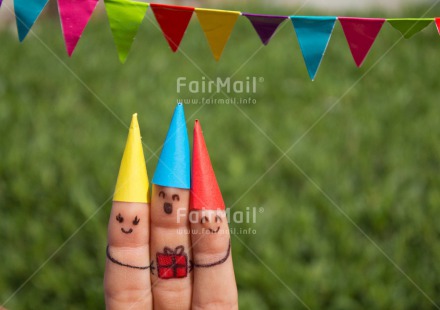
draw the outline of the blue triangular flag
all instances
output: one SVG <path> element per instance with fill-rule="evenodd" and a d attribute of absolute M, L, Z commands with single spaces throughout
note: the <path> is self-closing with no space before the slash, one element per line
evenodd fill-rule
<path fill-rule="evenodd" d="M 295 30 L 306 65 L 310 77 L 313 81 L 316 74 L 328 44 L 337 18 L 333 16 L 317 17 L 319 16 L 290 16 L 292 22 Z"/>
<path fill-rule="evenodd" d="M 24 40 L 30 29 L 33 25 L 48 1 L 49 0 L 14 0 L 14 6 L 16 18 L 17 28 L 20 42 Z"/>
<path fill-rule="evenodd" d="M 188 136 L 183 106 L 180 102 L 175 109 L 173 117 L 162 150 L 152 182 L 154 184 L 169 187 L 181 188 L 186 189 L 190 189 L 190 156 Z"/>

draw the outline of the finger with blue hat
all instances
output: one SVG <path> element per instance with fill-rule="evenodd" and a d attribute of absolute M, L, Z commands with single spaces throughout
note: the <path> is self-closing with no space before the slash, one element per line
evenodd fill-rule
<path fill-rule="evenodd" d="M 151 279 L 153 294 L 154 308 L 163 309 L 189 309 L 191 304 L 192 284 L 192 274 L 189 269 L 189 263 L 191 258 L 188 214 L 190 190 L 190 153 L 187 129 L 183 106 L 180 102 L 175 109 L 167 135 L 161 152 L 153 179 L 151 217 L 151 234 L 150 253 L 155 261 Z"/>

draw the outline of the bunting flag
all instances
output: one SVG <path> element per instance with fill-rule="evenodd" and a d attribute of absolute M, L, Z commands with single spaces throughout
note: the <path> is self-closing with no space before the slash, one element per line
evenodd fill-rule
<path fill-rule="evenodd" d="M 288 18 L 288 16 L 267 15 L 257 14 L 246 13 L 242 13 L 242 15 L 247 17 L 253 26 L 255 30 L 259 36 L 263 44 L 267 45 L 272 37 L 279 26 L 284 20 Z"/>
<path fill-rule="evenodd" d="M 409 39 L 410 38 L 428 26 L 433 20 L 433 18 L 400 18 L 398 19 L 387 19 L 387 22 L 393 27 L 401 33 L 405 39 Z"/>
<path fill-rule="evenodd" d="M 170 5 L 154 4 L 150 4 L 156 19 L 169 45 L 173 52 L 177 51 L 188 26 L 193 13 L 194 9 L 193 7 L 176 6 Z"/>
<path fill-rule="evenodd" d="M 125 62 L 135 37 L 148 9 L 148 3 L 131 1 L 129 0 L 104 0 L 105 6 L 109 20 L 110 26 L 121 63 Z"/>
<path fill-rule="evenodd" d="M 313 82 L 320 64 L 329 42 L 337 18 L 333 16 L 324 17 L 314 16 L 290 16 L 291 20 L 293 24 L 306 66 L 311 79 Z"/>
<path fill-rule="evenodd" d="M 358 67 L 362 66 L 386 20 L 394 28 L 400 32 L 404 38 L 409 39 L 434 21 L 440 35 L 440 17 L 422 18 L 373 18 L 322 16 L 290 16 L 258 14 L 183 6 L 150 3 L 142 2 L 138 0 L 104 0 L 110 26 L 120 62 L 125 62 L 132 45 L 149 6 L 151 6 L 155 17 L 168 44 L 173 52 L 177 51 L 185 34 L 194 11 L 206 38 L 215 60 L 219 61 L 237 20 L 240 15 L 246 16 L 263 44 L 267 45 L 285 19 L 290 18 L 296 34 L 309 76 L 314 80 L 332 35 L 336 19 L 339 19 L 354 61 Z M 72 55 L 97 5 L 100 0 L 57 0 L 64 41 L 68 56 Z M 19 41 L 23 41 L 49 0 L 13 0 L 16 18 Z M 0 7 L 4 1 L 0 0 Z"/>
<path fill-rule="evenodd" d="M 44 8 L 48 1 L 49 0 L 14 0 L 14 7 L 16 18 L 17 27 L 19 39 L 21 43 L 27 35 L 29 31 Z"/>
<path fill-rule="evenodd" d="M 58 0 L 58 7 L 62 28 L 64 38 L 67 52 L 69 56 L 71 56 L 85 28 L 89 21 L 91 16 L 95 9 L 98 3 L 98 0 Z"/>
<path fill-rule="evenodd" d="M 357 66 L 360 67 L 363 63 L 374 42 L 380 31 L 386 19 L 380 18 L 363 18 L 341 17 L 337 17 L 342 27 L 354 60 Z"/>
<path fill-rule="evenodd" d="M 206 9 L 202 9 L 196 8 L 195 11 L 200 24 L 203 30 L 213 55 L 217 62 L 220 59 L 221 55 L 233 29 L 235 24 L 238 17 L 241 13 L 237 11 L 229 11 Z"/>

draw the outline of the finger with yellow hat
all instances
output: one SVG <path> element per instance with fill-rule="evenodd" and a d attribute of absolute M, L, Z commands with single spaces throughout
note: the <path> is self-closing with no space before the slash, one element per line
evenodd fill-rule
<path fill-rule="evenodd" d="M 104 280 L 106 309 L 152 309 L 152 299 L 150 279 L 149 226 L 149 210 L 150 206 L 148 178 L 137 115 L 133 114 L 128 137 L 123 155 L 116 186 L 113 201 L 108 227 L 108 237 L 107 256 Z"/>

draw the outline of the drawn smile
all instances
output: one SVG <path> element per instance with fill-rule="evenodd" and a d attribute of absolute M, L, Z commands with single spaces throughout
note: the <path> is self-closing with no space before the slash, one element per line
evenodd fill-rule
<path fill-rule="evenodd" d="M 208 226 L 204 224 L 206 223 L 209 223 L 210 221 L 209 217 L 204 215 L 200 221 L 200 223 L 204 226 Z M 209 228 L 207 228 L 207 231 L 212 234 L 215 234 L 219 232 L 220 226 L 218 226 L 216 230 Z M 222 221 L 221 217 L 218 215 L 216 215 L 215 218 L 215 223 L 221 223 Z"/>
<path fill-rule="evenodd" d="M 207 229 L 211 232 L 209 233 L 218 233 L 218 232 L 220 228 L 220 226 L 218 226 L 216 230 L 214 230 L 210 228 Z"/>
<path fill-rule="evenodd" d="M 122 224 L 124 221 L 124 220 L 123 216 L 119 213 L 116 217 L 116 220 L 120 223 Z M 139 219 L 137 215 L 136 215 L 132 222 L 134 226 L 135 225 L 138 225 L 140 221 L 140 217 Z M 122 226 L 121 228 L 121 231 L 126 234 L 129 234 L 133 232 L 133 230 L 131 227 L 129 230 L 125 230 Z"/>
<path fill-rule="evenodd" d="M 123 229 L 125 228 L 121 228 L 121 231 L 126 234 L 129 234 L 133 232 L 133 229 L 131 228 L 128 230 Z"/>

